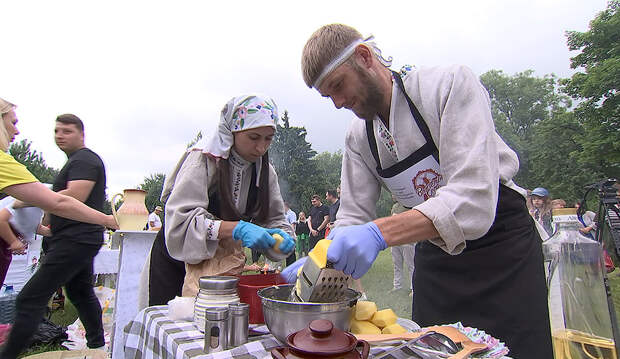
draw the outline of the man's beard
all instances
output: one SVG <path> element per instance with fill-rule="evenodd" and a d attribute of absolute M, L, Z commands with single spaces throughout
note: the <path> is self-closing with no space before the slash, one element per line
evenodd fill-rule
<path fill-rule="evenodd" d="M 366 92 L 361 96 L 357 98 L 359 99 L 358 106 L 358 110 L 353 112 L 360 118 L 371 122 L 380 112 L 383 95 L 377 81 L 374 79 L 358 65 L 354 63 L 353 67 L 356 71 L 359 77 L 362 86 L 359 88 Z"/>

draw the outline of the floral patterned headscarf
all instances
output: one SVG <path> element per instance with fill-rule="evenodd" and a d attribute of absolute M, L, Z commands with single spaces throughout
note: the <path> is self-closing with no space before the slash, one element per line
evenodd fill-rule
<path fill-rule="evenodd" d="M 202 151 L 216 158 L 222 158 L 227 159 L 234 142 L 233 133 L 255 128 L 269 126 L 275 129 L 278 118 L 277 106 L 271 98 L 261 95 L 253 94 L 235 97 L 228 102 L 224 107 L 221 113 L 221 117 L 217 132 Z"/>

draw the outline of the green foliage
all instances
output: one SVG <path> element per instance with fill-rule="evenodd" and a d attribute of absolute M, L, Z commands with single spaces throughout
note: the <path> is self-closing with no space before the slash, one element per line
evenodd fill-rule
<path fill-rule="evenodd" d="M 58 174 L 60 170 L 47 166 L 42 154 L 31 148 L 31 142 L 26 139 L 23 139 L 19 142 L 11 144 L 8 151 L 15 159 L 17 161 L 22 164 L 42 183 L 53 183 L 55 178 Z"/>
<path fill-rule="evenodd" d="M 321 173 L 324 181 L 325 190 L 317 194 L 324 196 L 326 191 L 331 189 L 334 190 L 340 185 L 340 181 L 342 162 L 342 151 L 340 150 L 332 154 L 326 151 L 315 156 L 312 160 L 316 162 L 319 173 Z"/>
<path fill-rule="evenodd" d="M 149 212 L 153 212 L 156 206 L 164 206 L 160 200 L 161 194 L 163 189 L 163 185 L 165 180 L 165 175 L 162 173 L 156 173 L 149 176 L 150 177 L 145 177 L 144 182 L 138 187 L 147 192 L 145 202 L 147 208 Z"/>
<path fill-rule="evenodd" d="M 317 163 L 311 160 L 316 154 L 305 138 L 307 133 L 305 127 L 291 127 L 289 121 L 288 113 L 286 110 L 281 118 L 282 126 L 279 121 L 277 125 L 277 130 L 269 150 L 270 161 L 278 174 L 279 185 L 281 193 L 285 201 L 288 201 L 291 207 L 295 212 L 299 212 L 303 208 L 305 209 L 311 194 L 320 189 L 322 182 L 318 173 Z"/>
<path fill-rule="evenodd" d="M 557 78 L 553 75 L 546 75 L 542 78 L 533 76 L 533 70 L 528 70 L 516 74 L 512 76 L 505 74 L 500 70 L 491 70 L 480 76 L 481 81 L 489 92 L 492 105 L 492 113 L 497 131 L 510 147 L 517 152 L 520 160 L 520 170 L 514 180 L 521 185 L 530 188 L 538 186 L 537 177 L 532 168 L 531 157 L 536 151 L 532 146 L 536 133 L 536 125 L 551 118 L 557 113 L 563 113 L 571 104 L 570 99 L 557 91 Z"/>
<path fill-rule="evenodd" d="M 571 79 L 563 81 L 566 93 L 581 101 L 575 110 L 578 119 L 582 124 L 585 131 L 580 141 L 584 150 L 575 157 L 581 163 L 595 163 L 607 177 L 620 177 L 620 101 L 618 91 L 620 75 L 620 6 L 620 0 L 611 0 L 604 11 L 600 12 L 591 22 L 587 32 L 568 31 L 566 35 L 569 49 L 582 51 L 571 59 L 571 68 L 584 70 L 573 75 Z"/>

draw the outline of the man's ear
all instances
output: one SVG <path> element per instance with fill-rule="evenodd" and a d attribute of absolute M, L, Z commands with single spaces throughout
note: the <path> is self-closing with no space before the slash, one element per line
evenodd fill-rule
<path fill-rule="evenodd" d="M 359 65 L 364 68 L 371 68 L 375 59 L 371 50 L 367 46 L 360 44 L 355 48 L 354 55 L 354 59 L 357 63 Z"/>

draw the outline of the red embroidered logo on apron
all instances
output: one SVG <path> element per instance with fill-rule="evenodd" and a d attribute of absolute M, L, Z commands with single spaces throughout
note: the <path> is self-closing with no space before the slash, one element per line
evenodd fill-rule
<path fill-rule="evenodd" d="M 440 186 L 442 179 L 442 175 L 438 173 L 432 169 L 427 169 L 418 172 L 412 181 L 415 189 L 418 196 L 423 197 L 425 201 L 434 196 L 435 196 L 437 190 Z"/>

